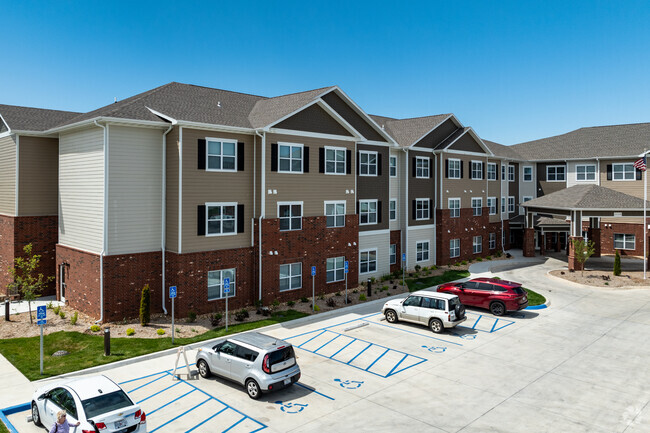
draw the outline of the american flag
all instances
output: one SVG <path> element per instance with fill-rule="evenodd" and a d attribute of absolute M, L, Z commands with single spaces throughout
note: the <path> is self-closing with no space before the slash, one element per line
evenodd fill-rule
<path fill-rule="evenodd" d="M 643 157 L 639 159 L 633 164 L 635 168 L 636 168 L 641 171 L 646 171 L 647 167 L 646 162 L 646 156 L 644 155 Z"/>

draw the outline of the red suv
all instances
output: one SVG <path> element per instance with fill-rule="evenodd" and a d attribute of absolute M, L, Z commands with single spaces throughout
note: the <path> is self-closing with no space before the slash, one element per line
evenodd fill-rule
<path fill-rule="evenodd" d="M 520 283 L 497 279 L 487 278 L 477 278 L 461 283 L 448 283 L 440 285 L 437 289 L 438 292 L 448 293 L 457 295 L 460 299 L 461 303 L 465 305 L 489 309 L 491 313 L 497 316 L 501 316 L 510 311 L 517 311 L 528 307 L 528 300 L 526 291 L 522 288 Z"/>

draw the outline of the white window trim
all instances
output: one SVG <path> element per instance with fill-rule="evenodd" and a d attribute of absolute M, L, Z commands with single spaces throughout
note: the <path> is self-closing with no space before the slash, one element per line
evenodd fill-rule
<path fill-rule="evenodd" d="M 431 244 L 430 240 L 421 240 L 416 242 L 415 257 L 416 255 L 416 262 L 426 262 L 430 260 L 431 260 Z M 418 246 L 426 243 L 427 245 L 427 257 L 428 258 L 419 260 L 417 259 L 418 251 Z"/>
<path fill-rule="evenodd" d="M 460 238 L 456 238 L 454 239 L 450 239 L 449 250 L 450 258 L 453 258 L 460 257 L 460 250 L 461 252 L 460 245 Z M 457 251 L 458 249 L 458 254 L 454 255 L 452 255 L 452 249 L 451 242 L 453 242 L 454 241 L 458 241 L 458 246 Z M 455 247 L 454 249 L 456 249 Z"/>
<path fill-rule="evenodd" d="M 329 146 L 324 146 L 324 174 L 331 175 L 347 175 L 347 148 L 343 147 Z M 343 162 L 344 166 L 342 173 L 330 172 L 327 171 L 327 149 L 336 151 L 338 150 L 342 150 L 344 154 L 344 158 Z M 335 171 L 336 169 L 336 160 L 335 162 Z M 304 153 L 303 154 L 304 159 Z"/>
<path fill-rule="evenodd" d="M 575 178 L 576 182 L 592 182 L 596 181 L 597 177 L 597 168 L 595 164 L 576 164 L 575 169 L 575 173 L 576 177 Z M 586 178 L 587 172 L 585 169 L 585 179 L 578 179 L 578 167 L 593 167 L 594 169 L 594 179 L 588 179 Z"/>
<path fill-rule="evenodd" d="M 389 244 L 389 265 L 392 265 L 397 264 L 397 250 L 396 248 L 397 244 Z M 391 248 L 393 247 L 395 248 L 394 261 L 391 261 L 390 256 L 391 258 Z"/>
<path fill-rule="evenodd" d="M 515 211 L 515 197 L 513 196 L 508 196 L 507 204 L 508 208 L 508 213 L 514 213 Z M 512 202 L 512 208 L 511 205 L 511 200 Z"/>
<path fill-rule="evenodd" d="M 564 165 L 549 165 L 547 166 L 546 167 L 546 181 L 549 182 L 566 182 L 566 166 Z M 556 172 L 555 174 L 556 180 L 549 180 L 549 168 L 556 168 Z M 562 180 L 557 180 L 557 168 L 562 168 L 564 171 L 564 179 Z"/>
<path fill-rule="evenodd" d="M 483 200 L 482 197 L 473 197 L 472 196 L 471 201 L 473 216 L 483 216 L 482 215 Z M 480 213 L 477 215 L 475 214 L 474 209 L 475 211 L 474 205 L 474 201 L 476 200 L 480 201 L 480 207 L 478 208 Z"/>
<path fill-rule="evenodd" d="M 635 181 L 636 179 L 636 170 L 633 165 L 633 163 L 613 163 L 612 166 L 612 181 L 621 182 L 626 182 Z M 633 178 L 631 179 L 624 179 L 626 178 L 620 179 L 615 179 L 615 175 L 614 177 L 615 172 L 614 167 L 617 166 L 632 166 L 633 168 Z M 623 174 L 625 174 L 625 171 L 623 171 Z"/>
<path fill-rule="evenodd" d="M 630 251 L 636 249 L 636 238 L 635 234 L 625 233 L 614 233 L 612 238 L 614 249 Z M 624 237 L 623 240 L 623 245 L 625 246 L 628 237 L 632 237 L 634 240 L 634 244 L 633 248 L 616 248 L 616 235 L 621 235 Z"/>
<path fill-rule="evenodd" d="M 397 198 L 391 198 L 389 201 L 389 221 L 397 221 L 398 219 Z M 393 203 L 395 203 L 395 218 L 391 218 L 390 215 L 391 211 L 390 209 L 390 205 Z"/>
<path fill-rule="evenodd" d="M 378 199 L 366 199 L 362 200 L 359 200 L 359 225 L 374 225 L 379 224 L 378 219 L 378 212 L 379 214 L 378 205 Z M 361 209 L 362 203 L 372 203 L 374 202 L 375 204 L 375 222 L 371 222 L 361 223 L 361 216 L 362 214 Z M 371 214 L 372 213 L 368 212 L 368 216 Z M 368 221 L 370 218 L 368 217 Z"/>
<path fill-rule="evenodd" d="M 523 196 L 522 198 L 522 202 L 524 203 L 533 199 L 533 197 L 531 196 Z"/>
<path fill-rule="evenodd" d="M 533 173 L 533 166 L 529 165 L 525 165 L 522 169 L 522 181 L 525 182 L 533 182 L 534 178 Z M 530 180 L 526 180 L 526 169 L 530 169 Z"/>
<path fill-rule="evenodd" d="M 482 252 L 482 236 L 480 235 L 475 235 L 477 236 L 473 236 L 473 254 L 481 254 Z M 475 247 L 478 246 L 480 250 L 479 251 L 475 251 Z M 480 242 L 478 243 L 476 243 L 477 238 L 479 238 Z"/>
<path fill-rule="evenodd" d="M 338 228 L 345 227 L 345 218 L 347 210 L 347 202 L 344 200 L 328 200 L 324 201 L 324 214 L 327 219 L 328 214 L 327 213 L 327 206 L 328 204 L 332 204 L 336 206 L 338 204 L 343 204 L 344 208 L 343 213 L 344 224 L 341 226 L 336 225 L 332 226 L 327 226 L 327 221 L 326 223 L 326 227 L 329 228 Z M 335 214 L 334 216 L 335 218 L 335 223 L 336 221 L 336 216 L 339 216 Z"/>
<path fill-rule="evenodd" d="M 379 169 L 378 164 L 378 152 L 374 151 L 360 150 L 359 153 L 359 176 L 368 177 L 377 177 Z M 362 174 L 361 171 L 362 162 L 361 161 L 361 156 L 362 154 L 373 155 L 375 155 L 375 174 Z M 366 164 L 369 166 L 372 164 Z"/>
<path fill-rule="evenodd" d="M 461 160 L 457 158 L 448 158 L 448 164 L 449 168 L 448 171 L 449 175 L 448 179 L 461 179 Z M 451 174 L 452 170 L 451 165 L 452 162 L 458 162 L 458 176 L 452 176 Z"/>
<path fill-rule="evenodd" d="M 498 213 L 498 204 L 497 197 L 488 197 L 487 200 L 488 200 L 487 204 L 489 215 L 497 215 Z M 494 207 L 495 211 L 493 214 L 491 211 L 490 200 L 493 200 L 495 205 Z"/>
<path fill-rule="evenodd" d="M 456 208 L 452 208 L 451 206 L 451 202 L 457 200 L 459 205 L 457 209 L 458 209 L 458 216 L 452 216 L 450 211 L 450 218 L 459 218 L 460 216 L 461 203 L 461 199 L 459 198 L 455 198 L 451 197 L 453 198 L 448 198 L 448 204 L 447 208 L 451 211 L 453 209 L 455 210 Z"/>
<path fill-rule="evenodd" d="M 497 179 L 498 168 L 496 163 L 489 163 L 488 161 L 486 171 L 486 176 L 488 181 L 496 181 Z M 490 167 L 494 167 L 494 179 L 490 179 L 489 175 L 490 171 L 489 169 Z"/>
<path fill-rule="evenodd" d="M 496 233 L 494 232 L 488 234 L 488 249 L 491 250 L 496 249 Z"/>
<path fill-rule="evenodd" d="M 432 176 L 430 176 L 431 166 L 431 162 L 430 158 L 426 157 L 416 156 L 416 178 L 421 179 L 428 179 Z M 425 161 L 426 163 L 426 168 L 424 168 L 420 169 L 424 172 L 426 169 L 427 176 L 419 176 L 417 175 L 418 167 L 418 162 L 420 162 L 421 161 Z"/>
<path fill-rule="evenodd" d="M 237 279 L 236 268 L 228 268 L 224 269 L 211 270 L 208 272 L 220 272 L 220 285 L 221 287 L 220 291 L 223 295 L 223 273 L 227 271 L 232 271 L 234 278 L 234 282 L 230 281 L 230 286 L 231 292 L 229 292 L 228 296 L 214 297 L 213 298 L 207 297 L 207 301 L 219 300 L 227 298 L 232 298 L 236 296 L 237 290 Z M 210 288 L 208 275 L 206 273 L 206 284 L 208 289 Z M 234 295 L 232 291 L 234 285 Z"/>
<path fill-rule="evenodd" d="M 302 288 L 302 262 L 296 262 L 292 263 L 285 263 L 280 265 L 280 267 L 283 266 L 289 266 L 289 276 L 284 278 L 283 278 L 279 276 L 279 282 L 283 279 L 288 279 L 289 281 L 289 288 L 283 290 L 279 288 L 280 284 L 278 286 L 278 291 L 281 292 L 288 292 L 293 290 L 297 290 Z M 299 276 L 291 274 L 291 270 L 292 266 L 296 264 L 300 264 L 300 287 L 291 288 L 291 282 L 292 278 Z"/>
<path fill-rule="evenodd" d="M 485 178 L 485 174 L 483 168 L 483 161 L 472 160 L 470 164 L 470 169 L 472 177 L 471 180 L 484 180 Z M 478 164 L 479 165 L 481 169 L 480 168 L 481 177 L 474 177 L 474 164 Z"/>
<path fill-rule="evenodd" d="M 238 144 L 237 140 L 222 138 L 210 137 L 206 137 L 205 154 L 205 163 L 206 171 L 215 172 L 237 172 L 238 160 Z M 209 145 L 209 141 L 217 141 L 222 143 L 222 152 L 221 156 L 222 168 L 223 166 L 223 143 L 233 143 L 235 150 L 235 163 L 233 169 L 225 169 L 221 168 L 219 169 L 215 169 L 209 168 L 209 151 L 208 153 Z"/>
<path fill-rule="evenodd" d="M 502 195 L 501 200 L 501 213 L 504 214 L 507 212 L 507 197 L 503 197 Z"/>
<path fill-rule="evenodd" d="M 304 174 L 304 144 L 300 143 L 278 142 L 278 149 L 277 172 L 287 174 Z M 302 147 L 301 158 L 301 171 L 290 171 L 292 170 L 287 171 L 281 169 L 281 165 L 280 148 L 281 146 Z M 294 159 L 290 158 L 290 162 Z M 290 166 L 291 168 L 291 163 Z"/>
<path fill-rule="evenodd" d="M 326 280 L 326 284 L 334 283 L 342 281 L 346 280 L 345 279 L 345 272 L 343 272 L 343 276 L 344 277 L 339 280 L 336 279 L 331 281 L 327 281 L 327 261 L 330 260 L 335 260 L 341 258 L 343 259 L 341 268 L 335 268 L 333 269 L 334 273 L 334 277 L 336 278 L 336 271 L 340 269 L 344 271 L 345 267 L 345 256 L 338 256 L 336 257 L 330 257 L 326 258 L 326 265 L 325 270 Z"/>
<path fill-rule="evenodd" d="M 287 206 L 300 205 L 301 207 L 301 228 L 299 229 L 291 229 L 285 230 L 279 229 L 279 230 L 284 232 L 293 231 L 297 231 L 302 230 L 302 220 L 304 216 L 304 202 L 302 201 L 286 201 L 280 202 L 280 200 L 277 204 L 276 211 L 276 215 L 278 219 L 279 220 L 281 219 L 279 210 L 281 205 L 282 206 L 289 205 Z M 293 216 L 288 219 L 296 218 Z M 278 229 L 279 227 L 279 221 L 278 222 Z"/>
<path fill-rule="evenodd" d="M 516 170 L 515 165 L 511 164 L 508 164 L 508 168 L 507 172 L 508 178 L 508 182 L 515 182 L 516 180 Z M 511 175 L 512 173 L 512 177 Z"/>
<path fill-rule="evenodd" d="M 430 207 L 431 202 L 429 198 L 417 198 L 415 199 L 416 203 L 416 211 L 415 220 L 417 221 L 421 221 L 430 220 L 431 218 L 431 205 Z M 417 216 L 417 210 L 418 204 L 419 202 L 426 203 L 427 217 L 423 217 L 419 218 Z M 424 211 L 425 207 L 426 206 L 422 205 L 422 212 L 424 215 Z"/>
<path fill-rule="evenodd" d="M 238 209 L 238 202 L 206 202 L 205 205 L 205 237 L 226 236 L 230 236 L 237 235 Z M 230 233 L 216 233 L 210 234 L 208 230 L 208 224 L 209 222 L 208 217 L 209 211 L 209 207 L 216 207 L 221 206 L 222 208 L 228 206 L 233 206 L 235 210 L 234 215 L 234 232 Z M 223 229 L 223 223 L 222 225 L 222 231 Z"/>
<path fill-rule="evenodd" d="M 397 177 L 397 167 L 398 165 L 397 156 L 389 156 L 389 176 L 392 177 Z M 395 160 L 395 175 L 391 174 L 391 161 Z"/>
<path fill-rule="evenodd" d="M 377 248 L 371 248 L 369 249 L 359 250 L 359 274 L 361 275 L 365 274 L 369 274 L 377 272 L 378 267 L 377 264 L 377 260 L 378 256 L 377 252 Z M 375 269 L 374 270 L 370 270 L 363 272 L 361 271 L 361 267 L 362 263 L 361 258 L 362 253 L 369 253 L 374 251 L 375 255 L 375 259 L 374 261 L 375 265 Z M 366 263 L 370 264 L 370 260 Z"/>

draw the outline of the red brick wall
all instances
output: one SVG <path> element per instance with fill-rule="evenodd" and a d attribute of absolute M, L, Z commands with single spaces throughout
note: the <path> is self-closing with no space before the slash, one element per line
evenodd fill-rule
<path fill-rule="evenodd" d="M 390 244 L 396 244 L 396 263 L 390 266 L 390 271 L 391 273 L 396 271 L 401 270 L 401 230 L 394 230 L 390 232 Z"/>
<path fill-rule="evenodd" d="M 488 249 L 489 243 L 489 234 L 492 229 L 489 220 L 489 208 L 484 207 L 481 216 L 473 216 L 473 208 L 460 208 L 460 218 L 450 218 L 450 211 L 447 209 L 437 209 L 437 216 L 438 230 L 436 230 L 437 236 L 437 264 L 444 265 L 459 261 L 484 257 L 494 253 Z M 450 240 L 460 238 L 460 257 L 450 258 Z M 482 252 L 478 254 L 473 253 L 473 236 L 482 236 Z M 500 244 L 500 224 L 497 234 L 497 240 Z"/>
<path fill-rule="evenodd" d="M 635 250 L 619 250 L 621 255 L 638 256 L 643 257 L 643 224 L 616 223 L 612 223 L 610 228 L 608 223 L 606 228 L 606 224 L 601 224 L 600 233 L 601 231 L 601 254 L 615 254 L 614 245 L 614 234 L 635 234 Z M 650 248 L 650 243 L 648 245 Z"/>
<path fill-rule="evenodd" d="M 9 284 L 13 281 L 9 269 L 13 265 L 14 257 L 14 218 L 8 216 L 0 215 L 0 293 L 7 293 Z"/>
<path fill-rule="evenodd" d="M 100 259 L 99 255 L 78 250 L 58 244 L 56 246 L 56 264 L 66 263 L 66 287 L 65 298 L 71 307 L 82 312 L 98 320 L 101 315 L 100 311 L 101 307 L 100 300 Z M 57 284 L 57 298 L 60 298 L 59 288 Z M 58 282 L 58 266 L 56 266 L 57 280 Z"/>
<path fill-rule="evenodd" d="M 14 246 L 15 256 L 22 255 L 24 246 L 31 243 L 33 247 L 33 253 L 41 255 L 40 264 L 37 272 L 42 273 L 46 278 L 51 276 L 51 280 L 43 290 L 40 295 L 47 296 L 56 294 L 56 246 L 58 239 L 58 216 L 31 216 L 29 217 L 16 217 L 14 220 Z"/>
<path fill-rule="evenodd" d="M 326 283 L 326 262 L 327 258 L 343 256 L 349 261 L 348 288 L 358 286 L 358 214 L 346 215 L 345 227 L 339 228 L 326 228 L 326 217 L 303 217 L 302 222 L 302 230 L 292 231 L 279 231 L 279 219 L 269 219 L 263 220 L 263 237 L 262 252 L 263 272 L 262 279 L 263 303 L 267 305 L 276 299 L 281 302 L 312 296 L 312 289 L 311 266 L 316 266 L 316 275 L 314 279 L 316 295 L 341 291 L 345 291 L 345 281 Z M 295 263 L 302 262 L 302 288 L 285 292 L 279 292 L 279 268 L 281 264 Z M 277 255 L 269 255 L 269 251 L 278 251 Z"/>

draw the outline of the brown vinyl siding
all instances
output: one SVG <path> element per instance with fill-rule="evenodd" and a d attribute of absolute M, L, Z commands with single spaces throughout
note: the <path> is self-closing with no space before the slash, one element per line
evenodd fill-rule
<path fill-rule="evenodd" d="M 559 161 L 553 162 L 537 163 L 537 197 L 539 197 L 564 189 L 567 185 L 566 181 L 562 182 L 548 182 L 546 179 L 546 170 L 547 166 L 562 165 L 566 167 L 565 161 Z M 566 176 L 568 176 L 568 169 L 565 169 Z"/>
<path fill-rule="evenodd" d="M 442 202 L 440 208 L 448 209 L 448 198 L 461 198 L 461 208 L 466 208 L 471 207 L 471 197 L 483 197 L 484 205 L 486 202 L 487 180 L 485 179 L 487 167 L 486 157 L 479 155 L 474 156 L 461 154 L 441 153 L 443 158 L 442 171 L 441 176 L 443 180 L 443 188 Z M 462 161 L 462 179 L 450 179 L 446 177 L 446 159 L 458 159 Z M 480 161 L 484 163 L 483 179 L 470 179 L 472 161 Z"/>
<path fill-rule="evenodd" d="M 179 184 L 179 127 L 175 127 L 167 134 L 166 145 L 166 235 L 165 246 L 166 250 L 172 251 L 178 253 L 178 234 Z"/>
<path fill-rule="evenodd" d="M 277 202 L 303 202 L 303 217 L 324 216 L 324 201 L 335 200 L 346 201 L 346 214 L 355 214 L 354 192 L 355 186 L 354 169 L 356 162 L 356 156 L 354 150 L 354 142 L 350 141 L 330 140 L 300 136 L 273 134 L 266 134 L 266 184 L 264 193 L 266 202 L 266 219 L 277 218 Z M 301 144 L 309 149 L 309 173 L 292 173 L 272 172 L 272 144 L 279 142 Z M 319 173 L 319 148 L 327 146 L 340 147 L 350 150 L 352 174 L 340 175 Z M 258 151 L 258 160 L 261 161 L 261 156 Z M 268 190 L 272 190 L 273 194 L 268 194 Z"/>
<path fill-rule="evenodd" d="M 18 215 L 24 216 L 58 215 L 58 139 L 37 137 L 20 136 L 19 175 L 19 192 Z"/>
<path fill-rule="evenodd" d="M 415 144 L 415 147 L 431 148 L 432 149 L 436 148 L 439 144 L 447 138 L 457 130 L 459 129 L 451 118 L 436 127 L 436 128 Z"/>
<path fill-rule="evenodd" d="M 358 144 L 357 151 L 370 151 L 377 152 L 378 156 L 381 155 L 381 175 L 379 175 L 379 166 L 377 176 L 363 176 L 357 175 L 357 200 L 371 199 L 375 199 L 381 202 L 381 222 L 369 225 L 359 225 L 359 231 L 385 230 L 389 228 L 389 203 L 390 195 L 389 158 L 390 152 L 388 147 L 384 146 L 377 146 Z M 355 163 L 352 171 L 356 173 L 357 168 Z"/>
<path fill-rule="evenodd" d="M 616 181 L 612 180 L 607 180 L 607 166 L 613 164 L 630 163 L 634 163 L 636 160 L 600 160 L 600 182 L 601 186 L 608 188 L 630 195 L 643 199 L 644 195 L 644 184 L 643 180 Z M 636 178 L 636 171 L 635 173 L 635 180 Z"/>
<path fill-rule="evenodd" d="M 465 133 L 448 148 L 453 150 L 469 152 L 485 154 L 485 150 L 481 146 L 474 138 L 471 134 Z"/>
<path fill-rule="evenodd" d="M 8 136 L 0 139 L 0 214 L 15 216 L 15 197 L 16 175 L 16 145 L 13 136 Z"/>
<path fill-rule="evenodd" d="M 408 201 L 406 210 L 408 217 L 408 226 L 429 225 L 434 223 L 434 208 L 435 208 L 437 164 L 433 154 L 429 152 L 422 152 L 410 150 L 408 153 Z M 427 220 L 416 220 L 413 208 L 413 204 L 414 200 L 420 198 L 428 198 L 430 201 L 430 218 Z M 414 171 L 414 158 L 421 157 L 429 158 L 430 162 L 430 178 L 416 178 Z"/>
<path fill-rule="evenodd" d="M 352 136 L 352 134 L 348 131 L 328 113 L 317 104 L 314 104 L 291 117 L 275 125 L 274 128 L 303 131 L 343 136 Z"/>
<path fill-rule="evenodd" d="M 363 135 L 368 140 L 382 142 L 388 142 L 374 128 L 340 97 L 333 91 L 321 98 L 353 127 L 357 131 Z"/>

